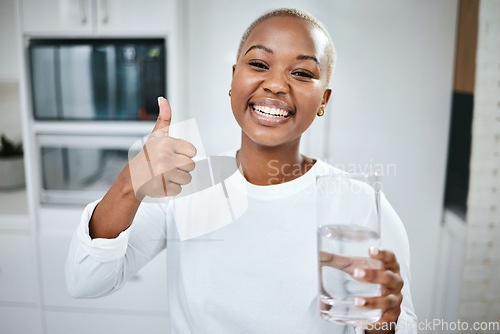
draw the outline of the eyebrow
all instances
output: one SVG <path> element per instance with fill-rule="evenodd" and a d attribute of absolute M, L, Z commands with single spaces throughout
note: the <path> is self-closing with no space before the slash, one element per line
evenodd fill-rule
<path fill-rule="evenodd" d="M 271 53 L 272 55 L 273 51 L 272 50 L 262 45 L 254 45 L 250 47 L 245 53 L 245 55 L 250 51 L 253 49 L 261 49 L 268 53 Z"/>
<path fill-rule="evenodd" d="M 245 55 L 249 52 L 254 49 L 260 49 L 268 53 L 273 54 L 273 51 L 269 48 L 263 45 L 259 45 L 254 45 L 249 48 L 245 53 Z M 315 62 L 321 69 L 320 63 L 316 57 L 305 55 L 300 55 L 295 58 L 298 60 L 311 60 Z"/>
<path fill-rule="evenodd" d="M 317 63 L 318 67 L 322 67 L 320 65 L 320 63 L 316 57 L 305 55 L 300 55 L 295 59 L 302 60 L 312 60 Z"/>

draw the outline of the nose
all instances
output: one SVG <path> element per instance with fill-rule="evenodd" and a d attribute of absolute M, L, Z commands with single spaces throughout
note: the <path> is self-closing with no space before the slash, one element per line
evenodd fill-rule
<path fill-rule="evenodd" d="M 274 94 L 287 94 L 289 91 L 289 86 L 286 74 L 281 71 L 276 70 L 268 72 L 262 86 L 265 91 L 270 92 Z"/>

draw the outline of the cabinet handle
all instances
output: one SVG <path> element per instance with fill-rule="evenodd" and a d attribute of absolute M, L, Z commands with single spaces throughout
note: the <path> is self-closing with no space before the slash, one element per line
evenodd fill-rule
<path fill-rule="evenodd" d="M 79 0 L 80 17 L 81 23 L 81 24 L 85 24 L 87 21 L 86 8 L 85 4 L 86 0 Z"/>
<path fill-rule="evenodd" d="M 107 0 L 101 0 L 102 18 L 102 23 L 107 23 L 108 21 L 108 4 Z"/>
<path fill-rule="evenodd" d="M 141 276 L 139 274 L 135 274 L 129 278 L 129 281 L 141 281 Z"/>

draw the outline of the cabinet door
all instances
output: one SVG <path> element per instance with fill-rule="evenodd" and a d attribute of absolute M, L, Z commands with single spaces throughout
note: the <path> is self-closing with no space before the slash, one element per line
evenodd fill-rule
<path fill-rule="evenodd" d="M 92 13 L 91 6 L 93 0 L 46 0 L 42 1 L 36 0 L 21 0 L 21 16 L 23 19 L 23 27 L 24 31 L 30 34 L 38 34 L 42 33 L 47 34 L 88 33 L 92 33 Z"/>
<path fill-rule="evenodd" d="M 32 237 L 28 235 L 14 235 L 2 234 L 0 237 L 0 302 L 38 304 L 39 302 L 39 295 L 34 247 L 34 243 Z"/>
<path fill-rule="evenodd" d="M 74 299 L 67 292 L 64 274 L 64 266 L 72 235 L 60 234 L 43 235 L 40 240 L 43 289 L 45 306 L 49 308 L 72 307 L 82 309 L 102 309 L 139 312 L 151 312 L 164 315 L 168 313 L 167 289 L 166 272 L 166 251 L 162 252 L 128 281 L 122 289 L 110 295 L 94 299 Z"/>
<path fill-rule="evenodd" d="M 170 11 L 169 0 L 95 0 L 97 10 L 96 25 L 96 29 L 99 34 L 106 33 L 127 33 L 131 34 L 152 33 L 158 33 L 168 31 L 172 15 Z"/>
<path fill-rule="evenodd" d="M 22 334 L 26 333 L 33 334 L 43 334 L 42 326 L 41 311 L 37 308 L 6 306 L 0 306 L 0 333 L 5 334 Z"/>
<path fill-rule="evenodd" d="M 101 312 L 84 313 L 82 312 L 65 312 L 57 310 L 49 310 L 45 312 L 46 325 L 48 334 L 84 334 L 95 333 L 118 334 L 136 334 L 140 333 L 155 334 L 170 334 L 170 328 L 169 318 L 165 315 L 161 316 L 147 315 L 134 313 L 126 314 L 116 314 Z"/>

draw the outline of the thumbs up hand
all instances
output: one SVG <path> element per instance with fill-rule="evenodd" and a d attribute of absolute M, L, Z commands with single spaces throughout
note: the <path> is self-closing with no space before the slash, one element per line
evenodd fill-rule
<path fill-rule="evenodd" d="M 159 115 L 154 128 L 148 139 L 142 149 L 129 163 L 131 177 L 135 195 L 141 201 L 146 196 L 154 197 L 175 196 L 181 192 L 181 185 L 188 184 L 191 180 L 190 172 L 194 170 L 195 164 L 192 159 L 196 154 L 196 149 L 193 144 L 187 141 L 169 136 L 169 129 L 171 121 L 172 112 L 168 102 L 164 97 L 158 98 L 159 110 Z"/>

